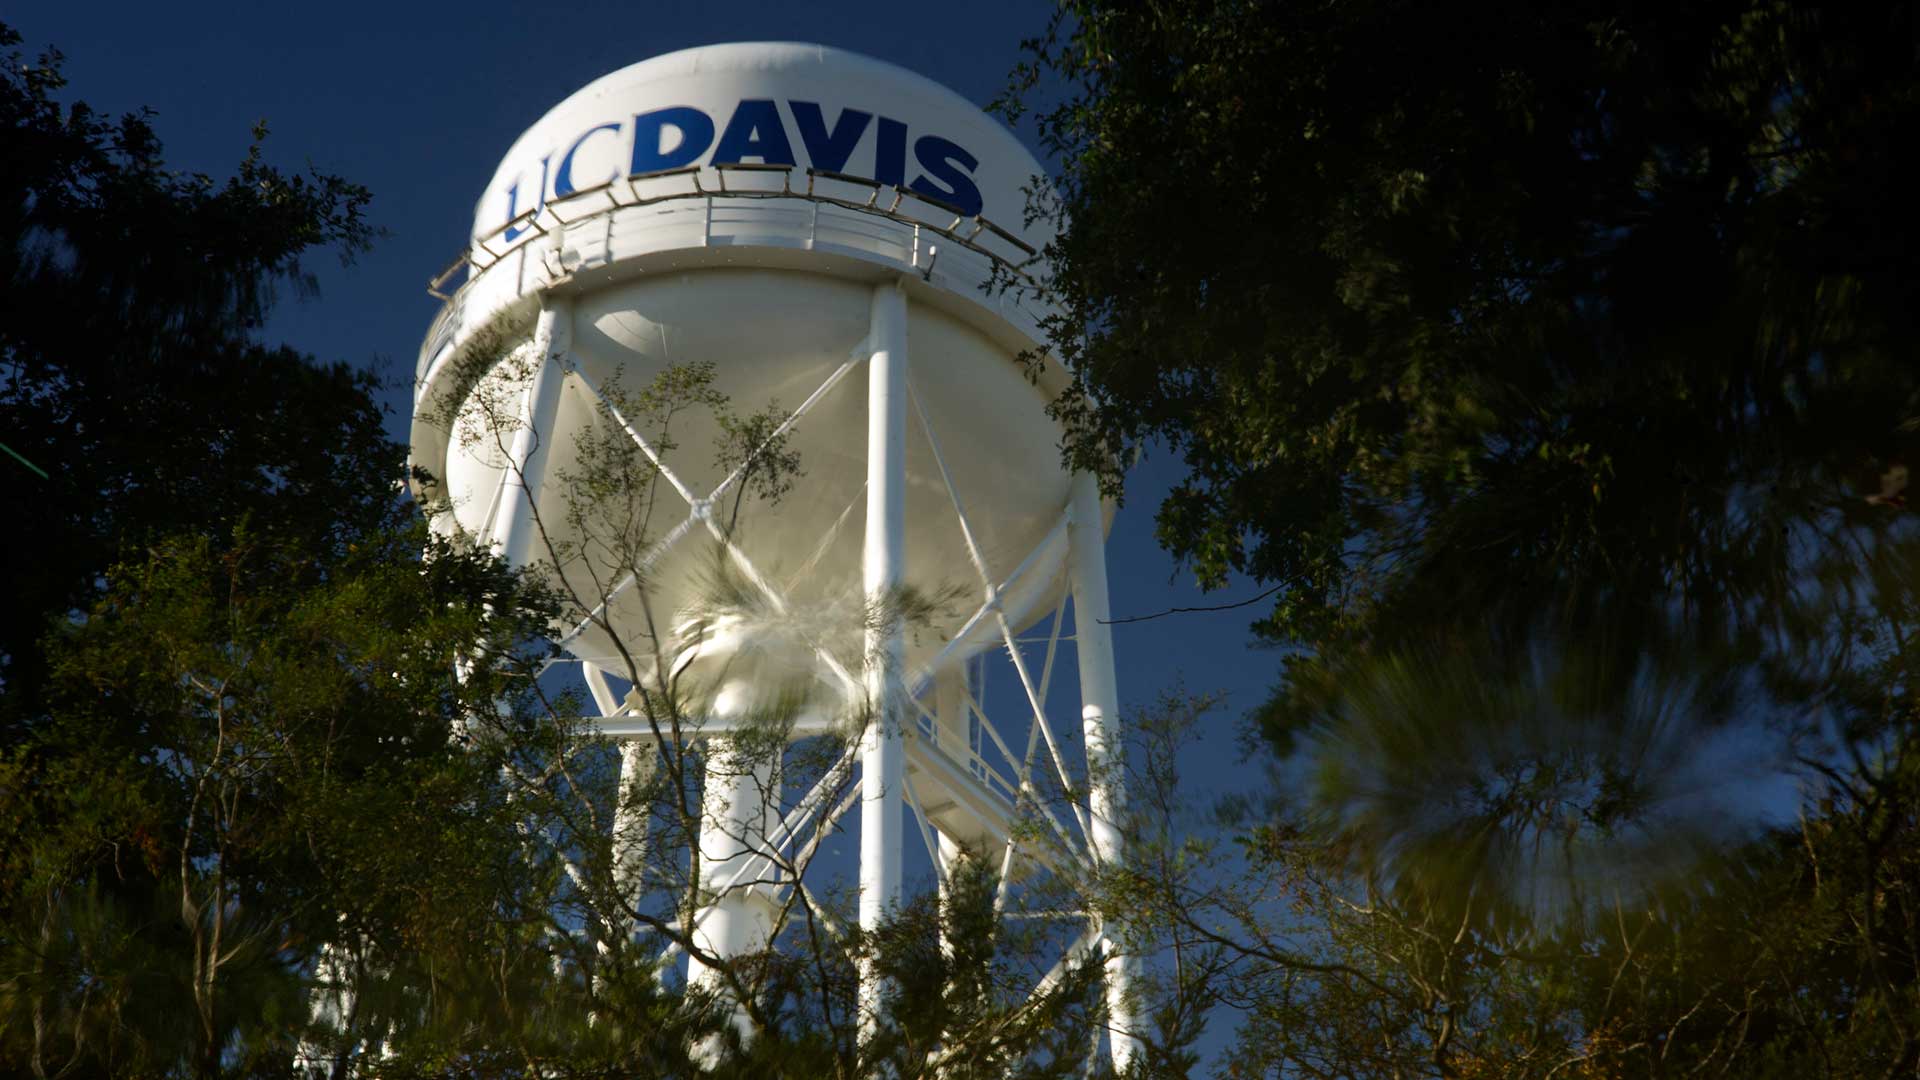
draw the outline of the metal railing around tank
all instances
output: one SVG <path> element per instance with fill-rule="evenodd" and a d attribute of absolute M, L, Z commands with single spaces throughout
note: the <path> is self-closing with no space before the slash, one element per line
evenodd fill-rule
<path fill-rule="evenodd" d="M 428 283 L 429 294 L 450 303 L 459 290 L 447 291 L 451 279 L 463 270 L 483 272 L 532 240 L 621 211 L 679 201 L 705 200 L 710 221 L 713 199 L 786 199 L 839 207 L 908 227 L 917 235 L 922 229 L 983 257 L 1018 280 L 1032 281 L 1030 270 L 1041 254 L 1023 239 L 979 214 L 969 216 L 952 204 L 914 190 L 868 178 L 808 167 L 804 189 L 793 186 L 798 167 L 776 164 L 728 163 L 710 166 L 717 174 L 718 188 L 707 188 L 701 177 L 707 166 L 692 166 L 615 178 L 527 210 L 476 240 Z M 780 188 L 728 185 L 729 174 L 779 175 Z M 683 178 L 691 181 L 691 189 L 643 193 L 642 187 Z M 835 194 L 825 188 L 831 184 L 849 191 L 866 190 L 866 198 Z M 932 261 L 922 270 L 931 277 Z"/>

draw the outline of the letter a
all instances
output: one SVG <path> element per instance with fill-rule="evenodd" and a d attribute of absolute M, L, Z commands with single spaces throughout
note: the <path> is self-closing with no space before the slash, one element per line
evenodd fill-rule
<path fill-rule="evenodd" d="M 740 102 L 719 141 L 712 159 L 713 164 L 739 163 L 750 157 L 757 157 L 768 164 L 795 165 L 795 160 L 784 126 L 774 102 L 766 99 L 748 99 Z"/>

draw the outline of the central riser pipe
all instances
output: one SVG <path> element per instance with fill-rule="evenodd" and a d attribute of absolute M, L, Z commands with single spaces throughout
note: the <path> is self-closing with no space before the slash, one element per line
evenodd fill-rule
<path fill-rule="evenodd" d="M 700 948 L 723 961 L 763 951 L 770 945 L 774 911 L 765 891 L 751 886 L 774 884 L 772 873 L 738 881 L 740 868 L 769 847 L 766 837 L 778 823 L 778 770 L 769 756 L 734 745 L 730 739 L 708 739 L 699 847 L 701 892 L 712 899 L 699 915 L 694 937 Z M 723 973 L 692 959 L 689 968 L 689 983 L 725 997 L 732 992 Z M 752 1036 L 751 1023 L 743 1006 L 734 1003 L 734 1024 L 744 1038 Z"/>

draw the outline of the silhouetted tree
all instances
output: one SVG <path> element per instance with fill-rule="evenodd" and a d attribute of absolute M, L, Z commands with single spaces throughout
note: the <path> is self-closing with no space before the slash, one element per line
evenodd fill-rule
<path fill-rule="evenodd" d="M 1239 573 L 1278 587 L 1260 636 L 1293 647 L 1256 722 L 1278 753 L 1308 755 L 1309 794 L 1248 837 L 1275 903 L 1294 899 L 1343 969 L 1316 971 L 1306 948 L 1272 949 L 1272 910 L 1177 866 L 1184 892 L 1139 885 L 1176 926 L 1198 901 L 1270 979 L 1242 997 L 1256 1018 L 1241 1067 L 1316 1075 L 1521 1075 L 1805 1072 L 1889 1076 L 1912 1070 L 1919 941 L 1908 930 L 1912 867 L 1894 854 L 1913 824 L 1915 529 L 1904 492 L 1920 429 L 1915 208 L 1897 163 L 1920 114 L 1913 8 L 1751 0 L 1679 5 L 1203 3 L 1146 7 L 1067 0 L 1017 76 L 1006 107 L 1035 119 L 1060 173 L 1034 209 L 1055 219 L 1052 346 L 1074 381 L 1058 405 L 1077 464 L 1109 470 L 1139 446 L 1178 452 L 1187 475 L 1158 510 L 1159 538 L 1211 588 Z M 1807 827 L 1769 832 L 1711 820 L 1713 786 L 1739 782 L 1738 763 L 1799 778 Z M 1534 1058 L 1510 1041 L 1464 1049 L 1493 1023 L 1560 1047 Z"/>

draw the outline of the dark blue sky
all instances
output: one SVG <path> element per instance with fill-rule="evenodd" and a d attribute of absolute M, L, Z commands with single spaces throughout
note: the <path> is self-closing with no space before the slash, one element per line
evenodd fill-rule
<path fill-rule="evenodd" d="M 859 51 L 927 75 L 983 106 L 1001 91 L 1024 38 L 1041 32 L 1048 10 L 1039 4 L 984 0 L 964 5 L 778 5 L 764 2 L 546 5 L 482 3 L 417 10 L 408 5 L 281 6 L 41 3 L 7 14 L 31 55 L 51 45 L 64 52 L 69 97 L 111 113 L 151 106 L 171 167 L 225 178 L 244 153 L 255 121 L 269 124 L 268 158 L 283 168 L 314 167 L 348 177 L 373 190 L 372 220 L 388 234 L 350 268 L 328 254 L 307 261 L 320 286 L 317 298 L 287 298 L 264 334 L 322 357 L 379 367 L 394 383 L 387 395 L 392 433 L 404 435 L 415 354 L 438 305 L 423 286 L 459 252 L 467 237 L 474 202 L 510 143 L 554 104 L 597 76 L 650 56 L 700 44 L 747 40 L 806 40 Z M 1226 693 L 1226 702 L 1182 764 L 1194 801 L 1263 785 L 1262 770 L 1240 751 L 1241 715 L 1261 700 L 1277 669 L 1279 653 L 1249 647 L 1248 627 L 1262 605 L 1227 612 L 1180 616 L 1115 627 L 1123 709 L 1144 704 L 1173 686 Z M 1152 511 L 1178 470 L 1164 455 L 1137 470 L 1108 546 L 1115 617 L 1241 599 L 1258 590 L 1245 582 L 1223 594 L 1201 595 L 1152 539 Z M 1078 710 L 1058 693 L 1048 705 L 1070 719 Z"/>

